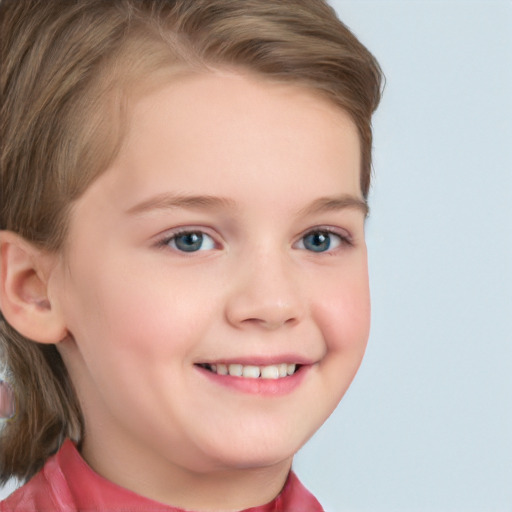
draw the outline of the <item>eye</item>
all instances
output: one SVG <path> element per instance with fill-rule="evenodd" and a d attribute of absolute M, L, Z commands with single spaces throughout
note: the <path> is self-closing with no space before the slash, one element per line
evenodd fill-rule
<path fill-rule="evenodd" d="M 345 244 L 349 246 L 350 242 L 348 238 L 328 230 L 315 230 L 308 233 L 304 236 L 301 239 L 298 243 L 298 248 L 318 253 L 330 251 L 339 247 Z"/>
<path fill-rule="evenodd" d="M 205 251 L 215 249 L 216 245 L 212 237 L 201 231 L 181 231 L 162 241 L 162 245 L 166 245 L 180 252 L 192 252 Z"/>

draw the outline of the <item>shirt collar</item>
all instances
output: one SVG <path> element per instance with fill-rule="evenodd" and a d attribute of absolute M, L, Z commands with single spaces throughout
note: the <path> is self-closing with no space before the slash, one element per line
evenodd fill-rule
<path fill-rule="evenodd" d="M 67 439 L 63 444 L 58 453 L 49 459 L 43 468 L 44 480 L 47 484 L 55 502 L 62 506 L 65 511 L 85 510 L 90 511 L 107 510 L 111 512 L 125 512 L 137 510 L 150 510 L 154 512 L 185 512 L 185 511 L 160 503 L 148 498 L 141 496 L 110 481 L 97 474 L 83 459 L 72 441 Z M 305 489 L 294 473 L 290 472 L 284 488 L 276 498 L 268 504 L 248 509 L 241 512 L 324 512 L 318 501 Z"/>

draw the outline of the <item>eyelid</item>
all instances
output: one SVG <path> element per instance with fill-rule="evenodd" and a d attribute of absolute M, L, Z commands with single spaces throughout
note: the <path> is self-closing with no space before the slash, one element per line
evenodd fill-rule
<path fill-rule="evenodd" d="M 320 225 L 309 228 L 301 233 L 298 238 L 294 245 L 295 246 L 299 243 L 303 241 L 306 236 L 312 233 L 318 232 L 322 232 L 334 235 L 340 238 L 341 246 L 353 246 L 354 244 L 353 238 L 349 231 L 343 228 L 323 225 Z M 322 254 L 331 253 L 340 248 L 338 246 L 337 248 L 330 250 L 317 253 Z"/>
<path fill-rule="evenodd" d="M 155 245 L 162 248 L 169 248 L 177 252 L 182 252 L 176 249 L 172 249 L 168 243 L 173 239 L 183 234 L 190 233 L 201 233 L 210 237 L 215 243 L 217 249 L 222 248 L 224 244 L 217 232 L 210 228 L 205 226 L 186 225 L 167 230 L 160 235 L 157 235 L 157 239 Z M 349 231 L 343 228 L 324 225 L 318 225 L 307 229 L 300 234 L 292 246 L 294 248 L 309 234 L 317 232 L 325 232 L 339 237 L 342 246 L 354 246 L 353 238 Z M 332 252 L 338 248 L 333 249 L 325 252 Z M 196 251 L 199 252 L 208 252 L 206 251 Z"/>
<path fill-rule="evenodd" d="M 187 254 L 187 253 L 171 247 L 169 244 L 172 240 L 184 234 L 193 233 L 200 233 L 207 236 L 212 239 L 215 245 L 215 251 L 223 247 L 223 243 L 219 242 L 219 236 L 212 233 L 212 229 L 202 226 L 187 225 L 167 230 L 162 234 L 157 236 L 155 245 L 160 248 L 166 248 L 181 254 Z M 210 252 L 208 251 L 196 251 L 188 253 L 189 256 L 195 252 Z"/>

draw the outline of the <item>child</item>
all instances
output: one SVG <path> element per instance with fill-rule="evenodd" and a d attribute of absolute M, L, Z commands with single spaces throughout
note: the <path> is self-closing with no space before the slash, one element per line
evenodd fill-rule
<path fill-rule="evenodd" d="M 379 101 L 381 76 L 378 64 L 322 0 L 1 0 L 2 61 L 0 255 L 1 347 L 15 393 L 16 415 L 6 423 L 0 437 L 0 480 L 16 477 L 27 482 L 0 505 L 1 511 L 128 511 L 230 510 L 313 512 L 323 509 L 291 471 L 292 457 L 332 413 L 354 377 L 364 353 L 369 331 L 369 291 L 364 227 L 371 168 L 371 116 Z"/>

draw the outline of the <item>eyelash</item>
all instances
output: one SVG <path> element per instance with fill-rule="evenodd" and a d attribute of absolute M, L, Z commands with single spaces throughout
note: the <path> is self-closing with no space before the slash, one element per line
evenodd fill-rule
<path fill-rule="evenodd" d="M 167 236 L 158 242 L 156 246 L 163 248 L 169 248 L 171 243 L 176 241 L 180 237 L 186 235 L 192 235 L 196 234 L 205 235 L 211 239 L 215 245 L 217 245 L 213 237 L 211 236 L 202 229 L 186 228 L 174 232 L 169 236 Z M 187 251 L 182 251 L 176 247 L 172 247 L 170 248 L 180 253 L 187 254 Z M 196 252 L 201 252 L 200 250 L 198 251 L 188 251 L 189 253 Z"/>
<path fill-rule="evenodd" d="M 335 248 L 331 249 L 330 247 L 325 251 L 319 251 L 309 250 L 308 252 L 319 254 L 330 254 L 344 247 L 351 247 L 354 245 L 351 237 L 347 234 L 343 234 L 331 228 L 321 226 L 309 230 L 301 235 L 298 241 L 294 245 L 301 243 L 303 247 L 301 249 L 307 250 L 304 246 L 304 239 L 310 235 L 320 234 L 338 238 L 339 242 Z M 211 236 L 202 229 L 186 228 L 175 232 L 158 241 L 156 245 L 162 248 L 169 248 L 171 243 L 176 244 L 176 240 L 180 237 L 186 235 L 205 235 L 212 240 L 214 245 L 218 245 L 212 236 Z M 183 254 L 206 251 L 202 249 L 190 251 L 181 250 L 175 246 L 170 249 Z"/>
<path fill-rule="evenodd" d="M 318 254 L 332 254 L 338 250 L 342 249 L 344 247 L 353 247 L 353 242 L 351 238 L 348 234 L 343 234 L 338 231 L 332 229 L 327 227 L 316 227 L 305 232 L 299 239 L 298 243 L 302 243 L 304 246 L 304 241 L 307 236 L 317 234 L 326 235 L 338 238 L 339 242 L 337 246 L 333 248 L 329 248 L 325 251 L 308 251 Z"/>

